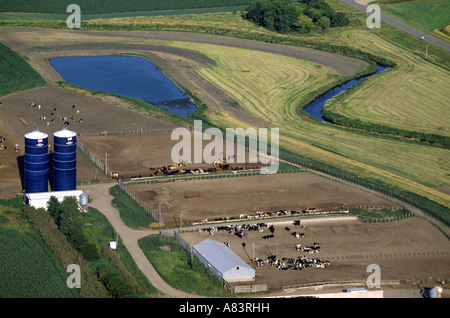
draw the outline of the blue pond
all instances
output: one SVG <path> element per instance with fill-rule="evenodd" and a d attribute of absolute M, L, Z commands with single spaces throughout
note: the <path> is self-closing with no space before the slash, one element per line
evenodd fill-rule
<path fill-rule="evenodd" d="M 84 56 L 82 57 L 62 57 L 50 59 L 50 63 L 60 74 L 64 80 L 71 84 L 88 89 L 95 90 L 127 96 L 148 102 L 168 111 L 186 117 L 191 113 L 198 109 L 185 94 L 167 77 L 154 65 L 144 58 L 132 56 Z"/>
<path fill-rule="evenodd" d="M 310 115 L 322 121 L 326 121 L 322 116 L 322 110 L 326 102 L 340 93 L 347 90 L 352 86 L 360 82 L 369 77 L 377 74 L 389 68 L 390 67 L 384 67 L 379 65 L 376 73 L 369 75 L 356 79 L 351 80 L 340 85 L 328 91 L 324 94 L 320 96 L 313 101 L 304 108 L 304 111 Z"/>

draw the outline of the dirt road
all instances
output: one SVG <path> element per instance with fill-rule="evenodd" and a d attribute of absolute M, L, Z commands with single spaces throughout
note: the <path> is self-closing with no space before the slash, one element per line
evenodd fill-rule
<path fill-rule="evenodd" d="M 122 241 L 138 267 L 149 280 L 151 284 L 167 297 L 180 298 L 194 298 L 199 296 L 186 293 L 175 289 L 170 286 L 161 278 L 138 245 L 138 240 L 146 236 L 160 233 L 157 231 L 140 231 L 131 229 L 126 226 L 120 218 L 119 211 L 112 206 L 111 202 L 113 198 L 109 193 L 109 188 L 115 185 L 115 183 L 104 183 L 100 184 L 82 186 L 81 189 L 88 194 L 93 203 L 89 204 L 103 213 L 117 232 L 122 240 Z"/>

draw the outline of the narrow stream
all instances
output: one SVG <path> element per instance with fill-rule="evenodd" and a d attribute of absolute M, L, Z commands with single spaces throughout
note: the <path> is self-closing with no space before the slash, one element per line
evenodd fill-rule
<path fill-rule="evenodd" d="M 324 94 L 318 97 L 308 105 L 304 109 L 305 112 L 314 117 L 322 121 L 326 121 L 322 116 L 322 111 L 324 106 L 327 101 L 333 98 L 342 92 L 347 90 L 354 85 L 361 82 L 366 79 L 379 73 L 390 68 L 389 66 L 384 66 L 378 65 L 378 70 L 374 73 L 357 79 L 353 79 L 331 89 Z"/>

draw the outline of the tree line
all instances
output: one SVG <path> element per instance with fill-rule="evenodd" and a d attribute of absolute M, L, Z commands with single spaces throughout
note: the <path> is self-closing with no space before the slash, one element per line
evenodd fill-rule
<path fill-rule="evenodd" d="M 330 5 L 323 0 L 299 0 L 295 1 L 287 0 L 255 0 L 249 7 L 244 16 L 248 20 L 253 22 L 269 30 L 281 33 L 287 33 L 291 32 L 306 33 L 318 29 L 327 29 L 331 27 L 340 27 L 349 25 L 349 19 L 342 13 L 337 12 L 330 7 Z"/>
<path fill-rule="evenodd" d="M 48 203 L 48 209 L 41 208 L 37 209 L 27 205 L 23 207 L 24 213 L 39 232 L 45 243 L 49 246 L 63 268 L 71 264 L 75 264 L 79 265 L 82 273 L 81 280 L 80 296 L 90 298 L 104 298 L 113 297 L 117 298 L 130 297 L 136 297 L 135 282 L 124 268 L 117 256 L 110 251 L 109 246 L 99 251 L 96 245 L 90 242 L 87 237 L 83 232 L 83 226 L 82 215 L 78 208 L 78 200 L 74 197 L 65 197 L 63 201 L 59 202 L 57 198 L 52 196 Z"/>

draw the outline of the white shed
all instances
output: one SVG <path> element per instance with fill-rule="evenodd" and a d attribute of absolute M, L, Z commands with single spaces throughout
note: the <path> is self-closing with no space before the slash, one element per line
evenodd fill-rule
<path fill-rule="evenodd" d="M 42 208 L 47 209 L 47 204 L 51 197 L 53 196 L 57 198 L 60 203 L 65 199 L 63 198 L 73 196 L 80 202 L 80 197 L 83 192 L 82 190 L 72 190 L 70 191 L 59 191 L 49 192 L 29 193 L 25 194 L 25 203 L 36 208 Z"/>
<path fill-rule="evenodd" d="M 207 239 L 193 246 L 193 252 L 198 259 L 220 279 L 228 282 L 243 281 L 250 281 L 255 279 L 255 270 L 245 262 L 223 243 L 218 242 L 210 239 Z"/>

